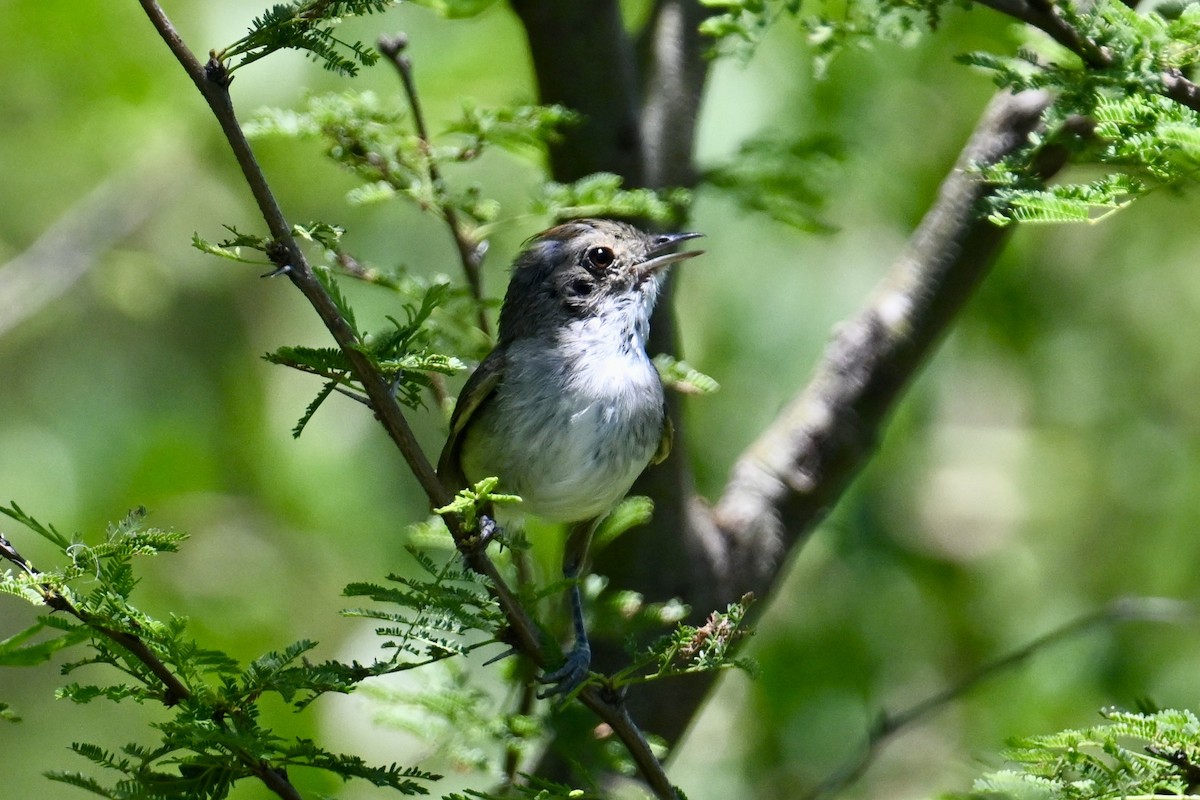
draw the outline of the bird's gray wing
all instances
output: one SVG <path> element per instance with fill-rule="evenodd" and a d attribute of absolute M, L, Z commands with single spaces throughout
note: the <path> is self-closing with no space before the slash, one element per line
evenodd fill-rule
<path fill-rule="evenodd" d="M 451 492 L 467 487 L 468 483 L 461 466 L 461 450 L 466 430 L 472 417 L 484 403 L 490 399 L 500 382 L 506 361 L 502 352 L 497 350 L 492 352 L 477 368 L 463 387 L 451 418 L 449 435 L 438 462 L 438 476 Z"/>

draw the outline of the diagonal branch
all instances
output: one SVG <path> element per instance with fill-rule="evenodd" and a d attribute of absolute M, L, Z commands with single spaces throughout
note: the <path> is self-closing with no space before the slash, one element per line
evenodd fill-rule
<path fill-rule="evenodd" d="M 0 337 L 11 330 L 65 293 L 104 257 L 113 246 L 142 227 L 162 205 L 165 196 L 176 183 L 164 187 L 161 177 L 162 161 L 157 158 L 148 158 L 144 163 L 108 179 L 75 203 L 26 250 L 0 266 Z"/>
<path fill-rule="evenodd" d="M 789 553 L 801 545 L 872 455 L 880 433 L 892 409 L 995 260 L 1010 232 L 979 216 L 980 201 L 991 189 L 969 170 L 973 165 L 990 163 L 1025 145 L 1051 98 L 1044 92 L 1015 94 L 1001 93 L 990 105 L 908 245 L 861 311 L 838 327 L 809 383 L 737 460 L 722 495 L 711 510 L 694 497 L 685 505 L 685 523 L 674 533 L 686 558 L 670 571 L 654 585 L 658 591 L 664 580 L 695 609 L 719 608 L 748 592 L 767 597 Z M 636 714 L 653 721 L 655 733 L 676 742 L 697 712 L 715 677 L 703 675 L 673 682 L 667 691 L 651 685 L 630 696 Z M 1049 153 L 1041 169 L 1048 176 L 1061 167 L 1065 153 Z"/>
<path fill-rule="evenodd" d="M 1079 56 L 1088 67 L 1097 69 L 1112 66 L 1112 55 L 1086 37 L 1067 20 L 1063 16 L 1061 11 L 1051 2 L 1029 2 L 1029 0 L 976 0 L 982 5 L 1012 17 L 1044 32 L 1058 43 Z"/>
<path fill-rule="evenodd" d="M 941 188 L 937 200 L 863 310 L 839 326 L 807 387 L 796 397 L 734 464 L 727 487 L 713 509 L 714 533 L 705 544 L 725 586 L 723 591 L 761 591 L 774 579 L 783 555 L 811 531 L 870 457 L 890 411 L 995 260 L 1012 228 L 1000 228 L 979 214 L 980 202 L 991 189 L 970 171 L 973 165 L 987 165 L 1025 145 L 1051 99 L 1046 92 L 1026 92 L 1014 95 L 1002 92 L 992 103 Z M 1065 154 L 1056 154 L 1040 168 L 1047 177 L 1061 167 Z"/>
<path fill-rule="evenodd" d="M 980 684 L 1027 661 L 1051 647 L 1099 628 L 1112 627 L 1130 621 L 1146 621 L 1162 623 L 1178 623 L 1192 615 L 1192 610 L 1187 604 L 1167 598 L 1131 596 L 1119 598 L 1076 618 L 1012 651 L 986 663 L 956 683 L 897 712 L 883 714 L 867 735 L 862 751 L 805 793 L 800 800 L 818 800 L 836 795 L 862 776 L 885 745 L 903 730 L 920 723 L 964 696 Z"/>
<path fill-rule="evenodd" d="M 388 382 L 370 361 L 358 336 L 312 270 L 298 244 L 236 118 L 228 88 L 231 80 L 222 63 L 214 56 L 203 66 L 182 40 L 156 0 L 139 0 L 151 21 L 209 105 L 223 131 L 280 252 L 273 259 L 308 300 L 350 362 L 369 399 L 372 409 L 402 454 L 435 509 L 447 505 L 452 499 L 418 444 Z M 507 621 L 512 645 L 540 666 L 545 660 L 539 631 L 471 531 L 465 529 L 457 515 L 448 514 L 443 516 L 468 566 L 486 578 Z M 611 728 L 624 745 L 658 798 L 672 800 L 677 796 L 662 765 L 618 698 L 611 698 L 595 686 L 586 686 L 580 693 L 580 700 Z"/>
<path fill-rule="evenodd" d="M 387 381 L 370 361 L 357 334 L 344 317 L 307 262 L 273 194 L 236 117 L 228 90 L 230 80 L 221 63 L 213 58 L 203 67 L 184 43 L 155 0 L 139 0 L 155 27 L 205 98 L 222 128 L 281 253 L 277 260 L 282 270 L 309 301 L 349 360 L 370 401 L 372 408 L 426 493 L 433 507 L 446 506 L 451 499 L 419 445 Z M 540 639 L 536 628 L 483 550 L 470 544 L 470 535 L 454 515 L 447 515 L 447 524 L 472 569 L 487 577 L 512 628 L 512 633 L 523 652 L 540 654 Z"/>
<path fill-rule="evenodd" d="M 164 705 L 169 706 L 191 699 L 194 693 L 187 686 L 139 635 L 107 626 L 95 615 L 77 606 L 66 596 L 48 584 L 44 583 L 36 587 L 41 594 L 42 602 L 50 609 L 68 614 L 93 631 L 127 652 L 128 657 L 140 663 L 164 686 L 161 699 Z M 285 800 L 301 800 L 301 796 L 283 772 L 239 749 L 235 753 L 240 761 L 258 777 L 271 792 Z M 10 561 L 35 579 L 41 574 L 11 544 L 4 536 L 0 533 L 0 559 Z"/>

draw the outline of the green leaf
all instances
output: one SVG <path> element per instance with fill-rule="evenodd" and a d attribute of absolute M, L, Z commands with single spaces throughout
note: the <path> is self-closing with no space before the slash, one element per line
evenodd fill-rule
<path fill-rule="evenodd" d="M 102 797 L 123 800 L 123 796 L 114 793 L 91 777 L 79 772 L 59 771 L 50 771 L 43 773 L 50 780 L 69 785 Z"/>
<path fill-rule="evenodd" d="M 30 666 L 48 661 L 55 653 L 88 639 L 93 634 L 85 627 L 80 625 L 74 626 L 69 632 L 38 641 L 31 641 L 48 627 L 41 619 L 27 629 L 0 641 L 0 666 Z"/>
<path fill-rule="evenodd" d="M 712 186 L 727 193 L 744 209 L 765 213 L 774 220 L 806 232 L 828 233 L 834 229 L 820 219 L 819 214 L 824 205 L 825 194 L 843 154 L 842 144 L 828 136 L 810 136 L 787 141 L 765 138 L 750 139 L 741 145 L 737 154 L 724 164 L 706 171 L 705 178 Z"/>
<path fill-rule="evenodd" d="M 348 42 L 337 38 L 333 32 L 337 25 L 344 18 L 381 12 L 395 4 L 394 0 L 305 0 L 284 4 L 276 4 L 254 19 L 246 36 L 217 52 L 216 56 L 224 63 L 236 58 L 237 62 L 227 69 L 230 73 L 282 49 L 297 49 L 329 70 L 348 76 L 356 75 L 360 66 L 371 66 L 379 60 L 379 54 L 360 41 Z"/>
<path fill-rule="evenodd" d="M 314 221 L 304 225 L 296 224 L 292 226 L 292 232 L 298 238 L 313 242 L 330 251 L 339 251 L 341 239 L 346 231 L 341 227 L 318 221 Z"/>
<path fill-rule="evenodd" d="M 650 498 L 642 496 L 631 496 L 623 499 L 604 519 L 593 536 L 595 549 L 602 548 L 632 528 L 648 523 L 652 519 L 654 504 Z"/>
<path fill-rule="evenodd" d="M 348 300 L 342 292 L 335 275 L 326 267 L 314 267 L 313 272 L 315 276 L 325 289 L 334 303 L 341 315 L 354 331 L 357 339 L 362 338 L 356 322 L 353 310 Z"/>
<path fill-rule="evenodd" d="M 0 513 L 25 526 L 38 535 L 65 550 L 72 545 L 72 540 L 65 536 L 51 525 L 44 525 L 24 512 L 16 503 L 12 502 L 9 506 L 0 505 Z"/>
<path fill-rule="evenodd" d="M 447 132 L 466 136 L 466 143 L 450 156 L 453 161 L 463 161 L 477 158 L 487 146 L 498 146 L 511 151 L 531 151 L 541 154 L 547 144 L 561 139 L 563 129 L 579 124 L 582 118 L 579 114 L 561 105 L 523 105 L 482 108 L 464 101 L 462 119 L 450 126 Z"/>
<path fill-rule="evenodd" d="M 434 509 L 437 515 L 457 514 L 463 518 L 467 530 L 474 530 L 483 507 L 488 503 L 503 504 L 521 503 L 521 498 L 516 495 L 493 493 L 500 480 L 494 476 L 482 479 L 470 487 L 460 490 L 450 504 Z"/>
<path fill-rule="evenodd" d="M 261 258 L 247 258 L 242 255 L 243 248 L 257 251 L 265 254 L 270 244 L 269 240 L 260 236 L 241 233 L 233 226 L 224 226 L 233 236 L 215 245 L 200 237 L 198 233 L 193 233 L 192 246 L 205 253 L 241 263 L 258 264 L 266 264 L 270 263 L 269 259 Z"/>
<path fill-rule="evenodd" d="M 328 381 L 324 385 L 314 400 L 310 402 L 301 418 L 292 429 L 292 434 L 294 438 L 299 438 L 310 420 L 318 409 L 335 390 L 338 384 L 334 381 Z"/>
<path fill-rule="evenodd" d="M 749 660 L 735 657 L 735 650 L 740 641 L 752 633 L 744 624 L 747 610 L 754 601 L 753 594 L 746 594 L 739 602 L 729 604 L 724 612 L 712 612 L 703 626 L 678 625 L 670 635 L 634 654 L 633 663 L 612 677 L 614 687 L 651 681 L 684 674 L 730 669 L 753 669 Z"/>
<path fill-rule="evenodd" d="M 282 347 L 271 353 L 266 354 L 262 357 L 270 363 L 288 366 L 298 370 L 324 376 L 348 373 L 350 369 L 350 364 L 343 351 L 335 347 L 289 347 Z"/>
<path fill-rule="evenodd" d="M 1026 737 L 1013 741 L 1005 755 L 1009 764 L 976 780 L 972 792 L 959 797 L 1025 800 L 1098 800 L 1102 798 L 1187 796 L 1194 793 L 1200 722 L 1192 711 L 1169 709 L 1145 714 L 1111 710 L 1101 712 L 1107 722 L 1089 728 L 1064 730 L 1053 734 Z"/>

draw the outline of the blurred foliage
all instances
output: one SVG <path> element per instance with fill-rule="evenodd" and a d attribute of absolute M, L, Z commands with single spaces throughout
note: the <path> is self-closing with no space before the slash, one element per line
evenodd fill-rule
<path fill-rule="evenodd" d="M 686 218 L 692 195 L 687 189 L 675 188 L 660 191 L 642 188 L 623 189 L 624 178 L 610 173 L 597 173 L 565 185 L 552 181 L 546 182 L 532 208 L 537 213 L 558 221 L 582 217 L 607 216 L 651 221 L 669 228 L 677 225 Z"/>
<path fill-rule="evenodd" d="M 465 103 L 462 118 L 448 125 L 446 135 L 427 142 L 406 124 L 408 115 L 398 107 L 385 107 L 373 92 L 346 92 L 310 97 L 305 112 L 275 109 L 260 112 L 245 128 L 249 136 L 321 137 L 327 143 L 325 154 L 355 174 L 363 184 L 350 192 L 347 199 L 356 204 L 378 202 L 402 195 L 424 209 L 453 209 L 476 226 L 494 219 L 499 210 L 499 202 L 483 196 L 480 185 L 471 185 L 456 191 L 439 178 L 440 170 L 449 164 L 463 164 L 480 158 L 491 146 L 540 155 L 546 142 L 557 137 L 559 130 L 578 118 L 574 113 L 558 106 L 524 106 L 484 109 Z"/>
<path fill-rule="evenodd" d="M 349 628 L 332 600 L 348 580 L 391 570 L 417 576 L 400 524 L 428 511 L 364 408 L 336 396 L 297 441 L 289 433 L 315 391 L 310 378 L 260 362 L 255 355 L 297 342 L 324 347 L 325 336 L 285 282 L 188 250 L 193 231 L 209 239 L 223 221 L 252 232 L 258 219 L 215 126 L 134 4 L 58 4 L 13 0 L 5 5 L 6 112 L 0 119 L 7 177 L 0 189 L 0 264 L 17 256 L 97 186 L 128 178 L 128 203 L 147 202 L 151 216 L 109 248 L 86 236 L 63 243 L 91 268 L 0 339 L 0 496 L 59 521 L 63 531 L 92 530 L 144 503 L 165 527 L 194 533 L 184 551 L 146 571 L 132 595 L 145 610 L 188 608 L 193 636 L 245 663 L 299 639 L 318 639 L 320 658 L 351 660 L 376 651 L 373 627 Z M 789 580 L 766 605 L 748 652 L 761 666 L 756 682 L 731 671 L 671 765 L 674 776 L 704 775 L 688 797 L 799 796 L 855 755 L 881 710 L 905 708 L 1067 619 L 1125 593 L 1160 594 L 1197 602 L 1200 442 L 1193 327 L 1200 303 L 1192 204 L 1175 182 L 1093 226 L 1023 228 L 895 417 L 874 463 L 791 566 Z M 679 275 L 680 333 L 688 360 L 721 382 L 722 391 L 690 402 L 684 422 L 701 490 L 714 497 L 733 459 L 805 379 L 832 326 L 856 307 L 902 245 L 994 88 L 990 74 L 952 64 L 962 53 L 1013 52 L 1031 38 L 989 11 L 942 7 L 937 32 L 910 49 L 842 37 L 834 22 L 862 23 L 853 11 L 756 30 L 753 57 L 715 62 L 698 143 L 701 168 L 727 166 L 748 139 L 830 137 L 844 144 L 819 218 L 839 233 L 805 237 L 706 187 L 693 193 L 689 227 L 706 232 L 707 257 Z M 897 737 L 844 797 L 925 796 L 966 786 L 1007 737 L 1086 725 L 1100 705 L 1194 706 L 1197 629 L 1132 623 L 1069 642 L 980 687 L 928 722 Z M 345 41 L 371 41 L 381 29 L 407 31 L 433 130 L 448 131 L 461 118 L 464 93 L 483 109 L 532 100 L 531 68 L 515 18 L 499 3 L 437 3 L 471 18 L 451 25 L 415 6 L 346 23 Z M 352 178 L 294 141 L 261 138 L 254 144 L 292 219 L 328 221 L 347 231 L 338 246 L 365 259 L 364 273 L 423 289 L 458 267 L 445 227 L 397 204 L 346 206 Z M 3 668 L 0 731 L 13 796 L 45 794 L 43 770 L 62 767 L 62 742 L 137 737 L 160 712 L 136 706 L 54 705 L 52 672 Z M 418 761 L 440 771 L 454 767 L 422 742 L 372 727 L 364 700 L 331 694 L 302 716 L 267 703 L 262 722 L 287 738 L 316 738 L 373 762 Z M 345 85 L 297 54 L 281 53 L 237 74 L 238 107 L 296 107 Z M 493 149 L 468 166 L 502 208 L 526 208 L 539 190 L 538 161 Z M 1119 148 L 1129 135 L 1156 136 L 1175 170 L 1192 158 L 1188 123 L 1125 108 L 1101 125 L 1101 146 Z M 246 30 L 244 5 L 179 1 L 169 8 L 186 39 L 201 52 Z M 516 245 L 549 220 L 516 216 L 489 223 L 488 294 L 499 294 Z M 407 300 L 368 281 L 342 286 L 364 330 L 384 329 Z M 356 79 L 386 106 L 402 107 L 395 75 L 376 67 Z M 305 792 L 366 796 L 327 777 L 295 775 Z M 21 603 L 0 604 L 3 635 L 35 624 Z M 423 443 L 436 453 L 444 421 L 435 412 L 416 417 Z M 907 41 L 929 21 L 910 9 L 892 37 Z M 97 40 L 128 43 L 80 67 Z M 1066 176 L 1081 187 L 1105 178 L 1085 165 Z M 21 551 L 40 564 L 54 549 L 34 541 Z M 1152 162 L 1130 174 L 1153 179 Z"/>
<path fill-rule="evenodd" d="M 726 191 L 746 210 L 763 212 L 776 221 L 810 233 L 831 232 L 830 226 L 820 220 L 819 214 L 828 193 L 827 181 L 843 154 L 842 144 L 828 136 L 816 136 L 785 142 L 764 138 L 752 138 L 744 142 L 726 164 L 707 170 L 704 177 L 711 186 Z"/>

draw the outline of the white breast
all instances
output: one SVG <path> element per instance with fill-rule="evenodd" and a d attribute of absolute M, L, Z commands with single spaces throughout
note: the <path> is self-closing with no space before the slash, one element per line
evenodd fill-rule
<path fill-rule="evenodd" d="M 486 419 L 478 420 L 464 446 L 463 466 L 470 480 L 498 474 L 502 488 L 524 497 L 524 511 L 551 521 L 577 521 L 606 514 L 626 493 L 658 447 L 663 421 L 663 395 L 658 375 L 637 340 L 616 340 L 610 330 L 608 337 L 587 347 L 585 359 L 556 358 L 548 361 L 546 351 L 515 343 L 509 354 L 508 367 Z"/>

